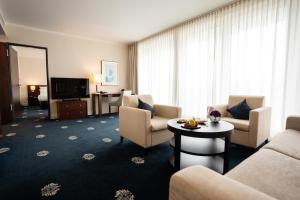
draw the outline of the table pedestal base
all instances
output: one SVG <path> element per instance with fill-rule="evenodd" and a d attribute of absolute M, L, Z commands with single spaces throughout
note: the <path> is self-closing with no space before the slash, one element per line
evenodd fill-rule
<path fill-rule="evenodd" d="M 230 144 L 227 138 L 223 139 L 219 138 L 199 138 L 184 136 L 180 136 L 180 139 L 177 134 L 177 137 L 172 139 L 170 142 L 170 146 L 174 148 L 174 155 L 170 158 L 170 162 L 174 167 L 176 171 L 193 165 L 202 165 L 215 171 L 222 174 L 228 171 L 228 153 Z M 180 143 L 176 141 L 179 138 Z M 176 145 L 178 145 L 176 150 L 175 147 Z M 174 158 L 179 158 L 177 160 Z M 175 165 L 175 160 L 177 162 Z"/>
<path fill-rule="evenodd" d="M 184 169 L 184 168 L 195 165 L 201 165 L 205 167 L 209 168 L 221 174 L 223 173 L 224 160 L 222 156 L 199 156 L 191 155 L 184 153 L 181 152 L 180 157 L 180 169 Z M 169 160 L 171 165 L 174 167 L 174 163 L 175 157 L 173 156 L 175 155 L 171 156 Z"/>

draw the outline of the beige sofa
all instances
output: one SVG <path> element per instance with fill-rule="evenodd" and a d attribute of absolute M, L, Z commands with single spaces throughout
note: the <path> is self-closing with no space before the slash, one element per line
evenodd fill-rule
<path fill-rule="evenodd" d="M 148 148 L 164 142 L 169 141 L 173 137 L 173 133 L 167 130 L 167 122 L 169 119 L 176 118 L 180 117 L 181 113 L 181 108 L 174 106 L 170 106 L 153 104 L 153 101 L 151 95 L 134 95 L 130 96 L 124 96 L 123 101 L 123 106 L 120 107 L 119 116 L 119 125 L 121 140 L 124 137 L 137 144 L 144 148 Z M 138 98 L 145 102 L 154 107 L 155 111 L 154 117 L 151 119 L 151 112 L 146 110 L 138 109 Z"/>
<path fill-rule="evenodd" d="M 171 178 L 169 196 L 169 200 L 211 200 L 215 199 L 222 200 L 257 200 L 255 199 L 268 200 L 274 199 L 283 200 L 300 200 L 300 116 L 290 116 L 287 120 L 286 130 L 273 138 L 268 144 L 223 176 L 211 170 L 201 166 L 195 166 L 184 169 L 174 174 Z"/>
<path fill-rule="evenodd" d="M 223 120 L 233 124 L 235 128 L 231 138 L 231 142 L 237 144 L 254 148 L 256 148 L 265 142 L 269 138 L 270 134 L 271 111 L 271 107 L 265 107 L 265 98 L 262 96 L 235 96 L 231 95 L 229 98 L 228 104 L 223 105 L 209 106 L 208 109 L 209 114 L 212 110 L 218 110 L 221 114 L 222 121 Z M 232 107 L 237 104 L 243 101 L 245 98 L 249 106 L 252 110 L 250 111 L 249 120 L 234 119 L 227 111 L 227 109 Z"/>

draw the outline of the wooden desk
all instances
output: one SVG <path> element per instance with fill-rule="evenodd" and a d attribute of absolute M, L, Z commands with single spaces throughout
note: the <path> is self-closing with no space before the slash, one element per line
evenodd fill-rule
<path fill-rule="evenodd" d="M 120 93 L 106 93 L 102 94 L 98 93 L 93 93 L 92 96 L 92 103 L 93 115 L 96 116 L 100 117 L 102 114 L 102 100 L 103 98 L 107 98 L 110 94 L 113 97 L 118 97 L 122 94 Z M 98 99 L 98 115 L 96 115 L 96 99 Z"/>

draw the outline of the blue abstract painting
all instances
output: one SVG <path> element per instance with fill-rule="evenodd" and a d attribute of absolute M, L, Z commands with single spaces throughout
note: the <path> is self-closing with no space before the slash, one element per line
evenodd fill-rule
<path fill-rule="evenodd" d="M 102 69 L 101 67 L 102 75 L 102 85 L 118 85 L 118 63 L 110 61 L 102 61 L 102 65 L 101 63 Z"/>

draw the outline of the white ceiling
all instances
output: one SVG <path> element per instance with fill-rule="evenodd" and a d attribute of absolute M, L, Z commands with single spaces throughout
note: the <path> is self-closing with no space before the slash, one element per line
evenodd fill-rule
<path fill-rule="evenodd" d="M 17 51 L 18 55 L 18 57 L 32 58 L 39 59 L 46 59 L 46 53 L 44 49 L 40 49 L 28 47 L 14 46 L 12 46 L 13 49 Z"/>
<path fill-rule="evenodd" d="M 229 3 L 234 0 L 0 0 L 0 8 L 4 19 L 7 24 L 15 24 L 67 34 L 99 40 L 107 40 L 127 43 L 139 40 L 165 29 L 221 6 Z"/>

